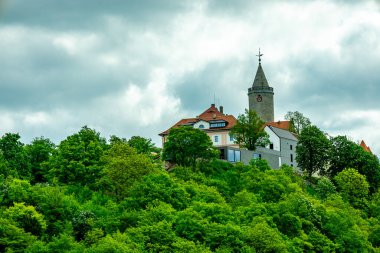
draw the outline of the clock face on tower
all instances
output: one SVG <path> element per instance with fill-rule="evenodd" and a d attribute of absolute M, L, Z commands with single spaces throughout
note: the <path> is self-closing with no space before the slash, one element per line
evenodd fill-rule
<path fill-rule="evenodd" d="M 261 95 L 257 95 L 256 99 L 257 101 L 258 102 L 262 102 L 262 96 Z"/>

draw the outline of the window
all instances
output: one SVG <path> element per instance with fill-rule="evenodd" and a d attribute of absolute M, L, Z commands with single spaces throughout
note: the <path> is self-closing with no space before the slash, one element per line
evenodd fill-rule
<path fill-rule="evenodd" d="M 240 151 L 235 150 L 234 154 L 235 152 L 235 161 L 238 162 L 240 161 Z"/>
<path fill-rule="evenodd" d="M 210 128 L 216 128 L 225 127 L 227 124 L 227 122 L 223 120 L 214 120 L 210 122 Z"/>
<path fill-rule="evenodd" d="M 293 162 L 293 154 L 290 154 L 290 161 Z"/>
<path fill-rule="evenodd" d="M 210 124 L 210 128 L 212 128 L 225 127 L 226 125 L 226 123 L 224 122 L 219 122 L 217 123 L 212 123 Z"/>
<path fill-rule="evenodd" d="M 234 150 L 228 150 L 228 161 L 231 162 L 235 162 Z"/>
<path fill-rule="evenodd" d="M 274 150 L 272 149 L 274 149 L 274 144 L 272 142 L 270 145 L 270 149 Z"/>
<path fill-rule="evenodd" d="M 229 140 L 230 138 L 230 142 L 234 142 L 235 140 L 233 136 L 232 135 L 228 136 L 230 137 Z"/>
<path fill-rule="evenodd" d="M 200 126 L 199 124 L 199 129 L 204 129 L 204 125 L 202 123 Z"/>
<path fill-rule="evenodd" d="M 261 159 L 261 154 L 254 153 L 253 155 L 253 159 Z"/>
<path fill-rule="evenodd" d="M 226 159 L 230 162 L 239 162 L 240 160 L 240 151 L 238 150 L 233 150 L 229 149 L 228 152 L 228 159 Z"/>
<path fill-rule="evenodd" d="M 290 145 L 290 150 L 293 150 L 293 145 Z"/>
<path fill-rule="evenodd" d="M 214 141 L 215 143 L 219 142 L 219 136 L 214 136 Z"/>

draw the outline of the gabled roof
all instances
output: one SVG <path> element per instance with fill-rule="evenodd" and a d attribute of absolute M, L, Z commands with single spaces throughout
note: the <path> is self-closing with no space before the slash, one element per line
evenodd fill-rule
<path fill-rule="evenodd" d="M 224 114 L 219 111 L 215 106 L 215 104 L 211 104 L 210 108 L 209 108 L 202 113 L 196 118 L 199 118 L 205 120 L 205 121 L 213 119 L 215 120 L 218 116 L 218 118 L 224 116 Z"/>
<path fill-rule="evenodd" d="M 287 139 L 295 141 L 299 141 L 298 140 L 290 131 L 278 128 L 272 126 L 268 126 L 278 137 Z"/>
<path fill-rule="evenodd" d="M 363 149 L 363 150 L 372 154 L 372 152 L 370 148 L 368 147 L 364 141 L 363 139 L 360 144 L 360 145 Z"/>
<path fill-rule="evenodd" d="M 226 126 L 213 129 L 203 129 L 206 131 L 212 131 L 229 130 L 235 125 L 237 120 L 236 119 L 233 115 L 227 115 L 220 112 L 215 106 L 216 105 L 212 103 L 210 107 L 195 118 L 188 118 L 182 119 L 172 126 L 172 127 L 161 133 L 158 135 L 163 136 L 168 135 L 170 129 L 186 125 L 193 125 L 198 122 L 201 121 L 205 121 L 211 123 L 215 121 L 224 121 L 226 122 Z"/>
<path fill-rule="evenodd" d="M 289 131 L 291 126 L 291 125 L 290 121 L 275 121 L 271 122 L 266 122 L 265 125 L 267 126 L 271 126 L 282 129 Z"/>

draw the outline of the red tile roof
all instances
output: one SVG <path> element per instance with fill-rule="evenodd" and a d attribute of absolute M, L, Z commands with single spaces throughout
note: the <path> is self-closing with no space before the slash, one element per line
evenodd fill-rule
<path fill-rule="evenodd" d="M 266 122 L 265 125 L 267 126 L 271 126 L 285 130 L 289 131 L 291 126 L 290 121 L 274 121 L 272 122 Z"/>
<path fill-rule="evenodd" d="M 360 145 L 363 149 L 363 150 L 372 154 L 372 152 L 370 148 L 368 147 L 364 141 L 363 139 L 360 144 Z"/>
<path fill-rule="evenodd" d="M 207 122 L 219 120 L 223 120 L 227 122 L 226 126 L 213 129 L 203 129 L 206 131 L 212 131 L 229 130 L 235 125 L 237 120 L 236 119 L 233 115 L 228 115 L 224 114 L 217 109 L 213 103 L 211 107 L 206 110 L 198 116 L 195 118 L 190 118 L 182 119 L 172 126 L 172 127 L 158 135 L 163 136 L 167 135 L 172 128 L 178 127 L 186 125 L 192 125 L 202 120 Z"/>

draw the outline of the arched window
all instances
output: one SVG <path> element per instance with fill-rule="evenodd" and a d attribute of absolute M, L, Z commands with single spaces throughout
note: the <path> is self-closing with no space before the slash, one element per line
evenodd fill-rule
<path fill-rule="evenodd" d="M 199 124 L 199 129 L 204 129 L 204 125 L 202 123 L 200 126 Z"/>

